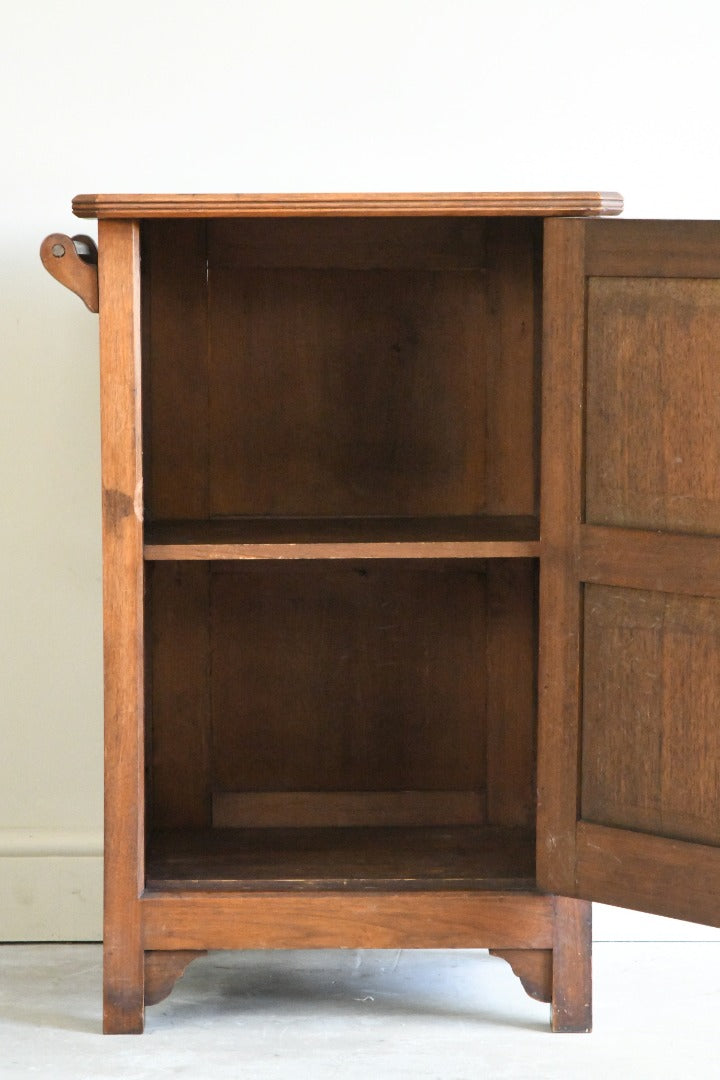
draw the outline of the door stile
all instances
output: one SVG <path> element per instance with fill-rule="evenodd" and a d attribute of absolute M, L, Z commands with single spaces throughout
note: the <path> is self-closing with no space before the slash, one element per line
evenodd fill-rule
<path fill-rule="evenodd" d="M 583 220 L 545 221 L 545 255 L 544 260 L 540 541 L 539 711 L 537 875 L 544 887 L 561 894 L 573 895 L 575 882 L 575 836 L 578 813 L 581 632 L 581 593 L 575 570 L 575 554 L 582 507 L 583 401 L 575 389 L 583 386 L 585 342 L 585 229 Z"/>

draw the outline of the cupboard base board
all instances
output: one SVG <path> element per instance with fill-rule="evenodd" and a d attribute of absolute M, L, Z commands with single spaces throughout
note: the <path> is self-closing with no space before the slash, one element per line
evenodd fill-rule
<path fill-rule="evenodd" d="M 316 893 L 163 892 L 145 891 L 130 914 L 129 925 L 139 928 L 139 935 L 130 949 L 130 935 L 125 935 L 126 979 L 119 970 L 116 955 L 113 965 L 105 965 L 105 1033 L 140 1033 L 144 1027 L 144 1005 L 164 999 L 192 960 L 210 949 L 297 949 L 320 948 L 388 949 L 487 948 L 508 961 L 529 995 L 551 1003 L 552 1028 L 557 1031 L 586 1031 L 590 1029 L 591 992 L 591 919 L 590 904 L 532 892 L 481 892 L 471 891 Z"/>

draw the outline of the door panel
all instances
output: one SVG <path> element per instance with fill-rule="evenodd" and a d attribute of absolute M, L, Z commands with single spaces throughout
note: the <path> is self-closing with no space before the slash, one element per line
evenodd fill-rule
<path fill-rule="evenodd" d="M 585 821 L 648 832 L 672 838 L 720 844 L 720 724 L 708 723 L 708 718 L 720 715 L 720 599 L 587 584 L 584 589 L 584 635 L 581 818 Z"/>
<path fill-rule="evenodd" d="M 720 225 L 712 223 L 564 221 L 546 222 L 545 257 L 540 619 L 538 881 L 544 889 L 720 925 L 720 384 L 720 279 Z"/>
<path fill-rule="evenodd" d="M 588 313 L 586 399 L 586 521 L 592 523 L 716 535 L 720 530 L 720 444 L 716 427 L 720 397 L 720 350 L 716 342 L 720 320 L 720 279 L 588 278 Z"/>

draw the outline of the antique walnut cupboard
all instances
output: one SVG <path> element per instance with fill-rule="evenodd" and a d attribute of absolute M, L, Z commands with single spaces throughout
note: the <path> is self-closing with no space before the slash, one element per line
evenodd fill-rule
<path fill-rule="evenodd" d="M 100 218 L 98 256 L 90 239 L 53 234 L 42 244 L 43 263 L 100 314 L 106 721 L 105 1031 L 140 1032 L 146 1005 L 165 997 L 188 962 L 207 949 L 342 947 L 488 947 L 509 961 L 530 994 L 550 1002 L 555 1030 L 588 1030 L 590 1023 L 590 899 L 718 924 L 720 881 L 720 224 L 602 219 L 622 209 L 614 193 L 380 195 L 91 195 L 74 199 L 76 215 Z"/>

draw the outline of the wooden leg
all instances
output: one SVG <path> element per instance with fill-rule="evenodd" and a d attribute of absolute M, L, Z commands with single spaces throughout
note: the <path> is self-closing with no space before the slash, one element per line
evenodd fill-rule
<path fill-rule="evenodd" d="M 527 994 L 536 1000 L 549 1003 L 552 999 L 553 975 L 553 951 L 549 949 L 504 949 L 500 950 L 490 949 L 490 954 L 505 960 L 519 979 Z"/>
<path fill-rule="evenodd" d="M 103 1030 L 105 1034 L 142 1034 L 144 1027 L 144 955 L 139 934 L 113 935 L 114 939 L 108 940 L 107 929 L 104 950 L 104 993 Z"/>
<path fill-rule="evenodd" d="M 188 965 L 195 959 L 206 954 L 206 951 L 190 950 L 182 950 L 166 951 L 155 950 L 145 952 L 145 990 L 144 995 L 145 1005 L 157 1004 L 166 998 L 171 992 L 177 980 L 182 977 Z"/>
<path fill-rule="evenodd" d="M 141 1033 L 144 1019 L 144 961 L 140 902 L 144 879 L 144 598 L 144 569 L 142 523 L 138 503 L 142 482 L 141 453 L 141 389 L 138 379 L 141 363 L 140 290 L 140 222 L 105 220 L 100 225 L 99 285 L 100 305 L 100 349 L 103 392 L 101 402 L 103 506 L 103 576 L 105 767 L 104 943 L 104 1031 L 108 1033 Z"/>
<path fill-rule="evenodd" d="M 591 906 L 590 902 L 555 897 L 552 996 L 552 1030 L 558 1032 L 589 1032 L 592 1027 L 592 928 Z"/>
<path fill-rule="evenodd" d="M 587 902 L 554 897 L 553 949 L 491 949 L 490 953 L 507 961 L 528 994 L 536 1000 L 552 1003 L 552 1030 L 556 1032 L 587 1032 L 591 1030 L 592 1018 L 591 947 L 591 905 Z"/>

